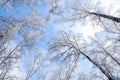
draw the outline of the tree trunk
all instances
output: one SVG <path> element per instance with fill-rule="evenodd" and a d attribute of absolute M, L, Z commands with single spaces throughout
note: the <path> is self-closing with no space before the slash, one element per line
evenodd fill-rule
<path fill-rule="evenodd" d="M 87 12 L 90 14 L 100 17 L 108 19 L 116 22 L 120 23 L 120 18 L 108 15 L 104 14 L 102 14 L 94 12 Z"/>

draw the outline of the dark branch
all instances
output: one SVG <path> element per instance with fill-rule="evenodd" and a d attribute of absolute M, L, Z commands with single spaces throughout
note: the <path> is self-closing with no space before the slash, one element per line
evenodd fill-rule
<path fill-rule="evenodd" d="M 100 17 L 108 19 L 116 22 L 120 23 L 120 18 L 108 15 L 99 13 L 93 12 L 87 12 L 90 14 Z"/>

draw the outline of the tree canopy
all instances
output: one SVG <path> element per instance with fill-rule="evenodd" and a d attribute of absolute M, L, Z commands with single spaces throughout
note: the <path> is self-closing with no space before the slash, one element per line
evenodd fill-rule
<path fill-rule="evenodd" d="M 119 6 L 115 9 L 111 7 L 104 7 L 100 1 L 86 0 L 71 0 L 67 1 L 63 0 L 1 0 L 0 3 L 0 61 L 0 80 L 120 80 L 120 56 L 119 52 L 120 48 L 120 29 Z M 89 41 L 85 39 L 84 35 L 79 32 L 73 32 L 77 25 L 81 32 L 83 30 L 83 27 L 89 26 L 95 28 L 93 29 L 100 27 L 100 30 L 94 34 L 94 37 L 88 37 Z M 69 26 L 61 30 L 56 31 L 50 26 L 59 27 L 54 25 L 55 24 L 61 26 Z M 51 38 L 49 33 L 52 33 L 51 29 L 54 33 L 55 31 L 54 37 Z M 80 67 L 85 64 L 84 70 Z M 47 32 L 50 36 L 45 36 Z M 89 30 L 85 30 L 87 31 L 83 33 L 88 33 Z M 45 47 L 41 47 L 41 46 L 45 44 Z M 63 30 L 67 28 L 69 30 Z"/>

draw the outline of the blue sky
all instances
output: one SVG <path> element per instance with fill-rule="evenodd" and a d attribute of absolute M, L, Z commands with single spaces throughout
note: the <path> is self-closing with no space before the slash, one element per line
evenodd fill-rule
<path fill-rule="evenodd" d="M 77 23 L 76 23 L 74 27 L 67 27 L 69 26 L 65 23 L 54 23 L 54 21 L 52 19 L 55 17 L 51 17 L 53 18 L 49 18 L 52 20 L 48 22 L 47 23 L 45 30 L 45 33 L 43 39 L 38 42 L 37 45 L 39 47 L 43 49 L 47 52 L 48 48 L 48 44 L 47 46 L 48 42 L 49 42 L 57 35 L 59 31 L 65 31 L 69 32 L 71 31 L 75 33 L 79 33 L 83 35 L 84 38 L 90 42 L 89 37 L 95 37 L 95 33 L 99 32 L 100 30 L 101 32 L 101 28 L 98 28 L 98 25 L 96 30 L 96 27 L 91 27 L 91 25 L 89 22 L 88 24 L 83 26 L 80 28 L 81 24 Z M 16 10 L 11 10 L 8 14 L 7 10 L 6 12 L 4 8 L 0 6 L 0 16 L 7 16 L 12 15 L 17 18 L 23 18 L 30 15 L 31 9 L 30 11 L 29 7 L 24 4 L 20 7 L 15 9 Z M 39 15 L 45 18 L 46 18 L 48 14 L 48 9 L 50 9 L 46 6 L 42 4 L 40 5 L 42 6 L 36 6 L 36 9 L 39 9 Z M 79 64 L 81 64 L 80 68 L 87 73 L 88 72 L 90 71 L 91 65 L 88 61 L 84 60 L 86 61 L 81 61 L 81 63 Z M 110 4 L 115 3 L 115 1 L 118 1 L 116 0 L 99 0 L 103 3 L 101 4 L 107 8 Z M 115 7 L 119 5 L 117 2 L 114 6 Z M 115 8 L 114 8 L 115 10 L 117 9 Z M 115 11 L 111 12 L 114 13 L 114 12 Z M 31 53 L 32 52 L 27 52 L 30 53 Z M 29 55 L 30 56 L 32 54 Z M 28 57 L 28 55 L 26 56 Z M 24 58 L 26 58 L 25 56 Z"/>

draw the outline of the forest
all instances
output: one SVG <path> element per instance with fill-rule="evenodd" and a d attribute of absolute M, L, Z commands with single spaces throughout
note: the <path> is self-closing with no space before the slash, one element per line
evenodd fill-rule
<path fill-rule="evenodd" d="M 0 80 L 120 80 L 120 52 L 119 54 L 120 46 L 120 1 L 114 0 L 0 0 Z"/>

